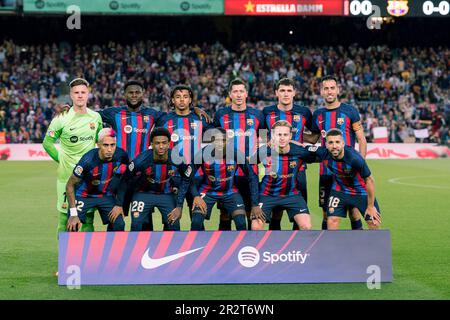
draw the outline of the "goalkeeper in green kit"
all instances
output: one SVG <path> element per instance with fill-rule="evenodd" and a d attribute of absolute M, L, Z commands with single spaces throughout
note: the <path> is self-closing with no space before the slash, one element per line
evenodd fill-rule
<path fill-rule="evenodd" d="M 70 82 L 70 95 L 73 105 L 67 113 L 55 117 L 51 122 L 49 126 L 42 146 L 54 161 L 58 162 L 57 175 L 57 209 L 59 217 L 58 232 L 65 232 L 68 219 L 68 204 L 65 192 L 67 182 L 72 173 L 75 166 L 83 155 L 95 147 L 98 133 L 102 128 L 102 120 L 100 114 L 87 108 L 87 104 L 89 93 L 89 84 L 85 79 L 77 78 Z M 87 212 L 86 223 L 82 226 L 81 231 L 94 231 L 93 223 L 94 211 Z M 60 150 L 58 151 L 54 145 L 58 138 L 60 139 Z"/>

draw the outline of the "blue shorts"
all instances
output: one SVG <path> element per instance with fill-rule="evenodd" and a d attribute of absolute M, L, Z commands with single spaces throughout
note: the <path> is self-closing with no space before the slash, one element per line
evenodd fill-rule
<path fill-rule="evenodd" d="M 333 176 L 331 175 L 320 175 L 319 182 L 319 207 L 326 209 L 328 206 L 328 198 L 329 198 L 333 182 Z"/>
<path fill-rule="evenodd" d="M 136 192 L 133 196 L 131 204 L 131 227 L 130 231 L 142 231 L 142 225 L 149 222 L 151 218 L 151 214 L 156 206 L 161 213 L 163 224 L 168 226 L 168 230 L 175 231 L 180 230 L 180 222 L 178 220 L 172 224 L 168 224 L 168 216 L 171 211 L 176 208 L 176 195 L 172 194 L 156 194 L 144 192 Z"/>
<path fill-rule="evenodd" d="M 108 215 L 115 205 L 115 199 L 111 195 L 107 197 L 95 198 L 88 198 L 80 197 L 76 198 L 76 206 L 78 214 L 80 220 L 84 225 L 86 222 L 86 213 L 92 209 L 97 209 L 101 216 L 102 222 L 104 226 L 110 223 Z M 70 218 L 70 209 L 67 214 Z"/>
<path fill-rule="evenodd" d="M 301 171 L 298 172 L 297 178 L 298 186 L 298 190 L 301 194 L 306 203 L 307 203 L 307 180 L 306 171 L 306 167 L 305 165 L 305 170 Z"/>
<path fill-rule="evenodd" d="M 347 214 L 348 209 L 357 208 L 360 212 L 363 217 L 367 208 L 367 195 L 352 195 L 337 191 L 331 190 L 330 197 L 327 206 L 327 216 L 335 216 L 345 218 Z M 377 211 L 381 214 L 378 204 L 376 198 L 374 204 Z M 370 216 L 366 216 L 365 220 L 370 220 Z"/>
<path fill-rule="evenodd" d="M 222 208 L 224 208 L 227 212 L 230 217 L 234 211 L 239 210 L 245 210 L 244 201 L 239 193 L 232 193 L 232 194 L 220 196 L 206 194 L 202 199 L 204 200 L 207 206 L 207 213 L 205 219 L 209 220 L 210 218 L 212 209 L 214 205 L 219 202 L 222 204 Z"/>
<path fill-rule="evenodd" d="M 299 194 L 283 197 L 268 196 L 260 195 L 260 205 L 266 219 L 266 223 L 270 223 L 272 216 L 272 210 L 276 209 L 285 210 L 287 211 L 290 221 L 294 223 L 294 216 L 298 214 L 309 214 L 309 210 L 305 201 L 302 196 Z"/>
<path fill-rule="evenodd" d="M 247 176 L 235 176 L 234 179 L 235 186 L 236 186 L 241 196 L 245 206 L 245 211 L 250 212 L 252 207 L 251 202 L 250 188 L 249 184 L 249 180 Z"/>

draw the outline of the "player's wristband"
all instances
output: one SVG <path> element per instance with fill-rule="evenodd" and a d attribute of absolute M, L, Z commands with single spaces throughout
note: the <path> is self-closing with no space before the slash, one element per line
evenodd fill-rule
<path fill-rule="evenodd" d="M 72 217 L 76 217 L 78 216 L 77 209 L 75 208 L 70 208 L 70 216 Z"/>

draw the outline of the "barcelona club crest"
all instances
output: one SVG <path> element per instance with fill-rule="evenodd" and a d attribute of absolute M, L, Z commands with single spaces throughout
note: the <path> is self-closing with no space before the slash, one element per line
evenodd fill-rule
<path fill-rule="evenodd" d="M 398 1 L 388 1 L 388 5 L 387 10 L 390 15 L 397 17 L 403 16 L 407 14 L 409 10 L 408 3 L 408 1 L 406 0 L 402 0 Z"/>
<path fill-rule="evenodd" d="M 252 126 L 254 125 L 254 120 L 252 119 L 247 119 L 247 125 Z"/>
<path fill-rule="evenodd" d="M 234 165 L 230 165 L 228 166 L 227 167 L 227 171 L 231 172 L 235 170 L 235 166 Z"/>
<path fill-rule="evenodd" d="M 295 168 L 297 164 L 297 162 L 295 161 L 291 161 L 289 165 L 291 169 L 292 168 Z"/>
<path fill-rule="evenodd" d="M 148 123 L 149 121 L 149 116 L 144 116 L 143 119 L 144 122 Z"/>
<path fill-rule="evenodd" d="M 89 125 L 91 130 L 95 130 L 95 123 L 90 123 Z"/>
<path fill-rule="evenodd" d="M 337 120 L 337 124 L 340 125 L 342 125 L 344 122 L 344 118 L 338 118 Z"/>
<path fill-rule="evenodd" d="M 193 129 L 197 129 L 197 123 L 195 122 L 191 122 L 193 123 L 190 123 L 191 128 Z"/>
<path fill-rule="evenodd" d="M 173 170 L 168 170 L 168 175 L 170 176 L 174 176 L 175 171 Z"/>
<path fill-rule="evenodd" d="M 300 119 L 300 115 L 294 115 L 293 117 L 293 121 L 296 122 L 298 122 Z"/>

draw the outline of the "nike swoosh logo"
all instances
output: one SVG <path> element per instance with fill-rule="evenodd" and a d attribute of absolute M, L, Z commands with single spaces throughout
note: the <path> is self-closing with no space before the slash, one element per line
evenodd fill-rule
<path fill-rule="evenodd" d="M 168 128 L 172 128 L 176 126 L 174 125 L 170 126 L 168 126 Z"/>
<path fill-rule="evenodd" d="M 300 212 L 304 212 L 308 209 L 301 209 Z"/>
<path fill-rule="evenodd" d="M 166 264 L 190 254 L 195 252 L 204 248 L 205 247 L 201 247 L 199 248 L 179 253 L 172 255 L 167 256 L 162 258 L 154 259 L 149 256 L 149 250 L 148 248 L 142 257 L 141 262 L 141 266 L 145 269 L 154 269 Z"/>
<path fill-rule="evenodd" d="M 228 123 L 233 122 L 231 120 L 229 121 L 224 121 L 224 123 Z"/>
<path fill-rule="evenodd" d="M 75 128 L 70 128 L 69 130 L 71 131 L 77 129 Z"/>
<path fill-rule="evenodd" d="M 324 122 L 326 121 L 324 119 L 323 121 L 319 121 L 319 125 L 320 124 Z"/>
<path fill-rule="evenodd" d="M 243 205 L 244 204 L 241 204 L 237 205 L 237 207 L 242 207 Z"/>

